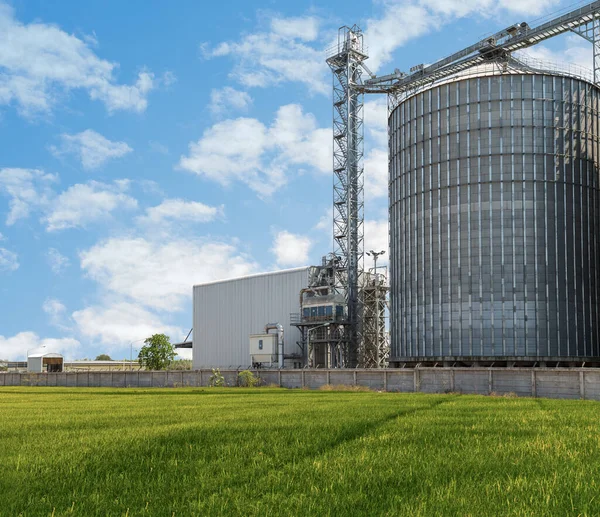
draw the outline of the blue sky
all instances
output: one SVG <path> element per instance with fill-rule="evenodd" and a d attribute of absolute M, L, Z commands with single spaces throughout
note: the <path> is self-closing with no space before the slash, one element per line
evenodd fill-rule
<path fill-rule="evenodd" d="M 0 358 L 24 360 L 27 349 L 44 345 L 71 358 L 93 358 L 102 352 L 121 359 L 153 332 L 166 332 L 174 342 L 183 339 L 191 327 L 192 284 L 251 273 L 314 263 L 331 249 L 331 80 L 322 52 L 333 42 L 339 25 L 358 23 L 366 32 L 370 69 L 381 74 L 434 61 L 514 22 L 533 20 L 567 6 L 552 0 L 454 0 L 295 2 L 153 2 L 0 0 Z M 365 162 L 366 248 L 387 248 L 386 98 L 366 98 Z M 572 35 L 532 49 L 533 57 L 591 65 L 589 45 Z"/>

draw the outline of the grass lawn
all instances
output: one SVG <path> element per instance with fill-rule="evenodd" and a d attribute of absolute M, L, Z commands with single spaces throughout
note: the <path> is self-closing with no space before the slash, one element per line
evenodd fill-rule
<path fill-rule="evenodd" d="M 600 515 L 600 402 L 564 401 L 473 396 L 312 391 L 269 389 L 113 389 L 0 387 L 0 516 L 77 515 L 212 515 L 412 515 Z"/>

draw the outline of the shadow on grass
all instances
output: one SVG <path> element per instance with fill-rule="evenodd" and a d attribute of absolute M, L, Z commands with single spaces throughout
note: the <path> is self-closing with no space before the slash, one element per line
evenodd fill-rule
<path fill-rule="evenodd" d="M 338 448 L 375 433 L 379 428 L 391 422 L 435 409 L 458 398 L 458 395 L 437 395 L 418 402 L 415 408 L 388 407 L 373 408 L 349 405 L 346 409 L 331 414 L 331 419 L 311 420 L 301 415 L 274 424 L 267 411 L 257 415 L 257 421 L 250 425 L 234 420 L 220 422 L 216 425 L 191 421 L 186 428 L 165 430 L 162 434 L 110 445 L 104 440 L 87 448 L 85 455 L 73 457 L 67 462 L 49 463 L 32 477 L 28 490 L 44 496 L 59 508 L 67 508 L 71 503 L 71 493 L 78 493 L 82 511 L 96 507 L 111 508 L 117 496 L 126 507 L 143 507 L 150 494 L 160 494 L 162 510 L 182 509 L 195 504 L 200 494 L 203 500 L 219 500 L 222 509 L 229 508 L 229 498 L 244 499 L 249 491 L 256 502 L 269 497 L 268 487 L 273 483 L 273 472 L 310 470 L 310 461 L 328 455 Z M 13 473 L 4 479 L 4 488 L 17 490 L 23 476 Z M 320 398 L 329 398 L 332 393 L 300 392 L 296 393 L 318 393 Z M 22 509 L 16 500 L 12 509 Z M 77 469 L 69 467 L 73 463 L 77 463 Z M 264 451 L 264 456 L 258 457 L 259 451 Z"/>

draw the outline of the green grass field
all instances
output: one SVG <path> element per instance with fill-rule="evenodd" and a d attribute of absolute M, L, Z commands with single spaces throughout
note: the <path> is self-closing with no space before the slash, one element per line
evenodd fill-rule
<path fill-rule="evenodd" d="M 587 401 L 560 401 L 472 396 L 311 391 L 268 389 L 111 389 L 23 388 L 0 388 L 0 516 L 71 515 L 312 515 L 536 515 L 600 515 L 600 403 Z"/>

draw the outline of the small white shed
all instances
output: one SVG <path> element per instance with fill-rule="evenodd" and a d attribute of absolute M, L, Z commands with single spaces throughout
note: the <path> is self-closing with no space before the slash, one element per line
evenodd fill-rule
<path fill-rule="evenodd" d="M 48 352 L 33 352 L 27 356 L 27 371 L 35 373 L 47 372 L 50 373 L 58 373 L 63 371 L 64 359 L 62 355 L 60 354 Z"/>

